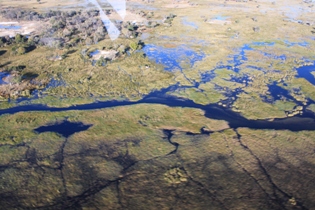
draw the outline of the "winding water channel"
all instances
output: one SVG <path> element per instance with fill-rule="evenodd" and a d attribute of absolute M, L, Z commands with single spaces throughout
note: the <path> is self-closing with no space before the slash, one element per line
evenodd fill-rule
<path fill-rule="evenodd" d="M 2 110 L 0 110 L 0 115 L 9 114 L 14 114 L 20 112 L 41 111 L 58 112 L 62 111 L 79 110 L 81 111 L 86 110 L 92 110 L 105 108 L 109 108 L 134 105 L 139 104 L 156 104 L 165 105 L 171 107 L 196 108 L 205 111 L 205 117 L 213 119 L 224 120 L 228 122 L 230 127 L 233 128 L 245 127 L 255 129 L 274 129 L 278 130 L 287 129 L 292 131 L 315 130 L 315 115 L 310 112 L 306 112 L 302 115 L 288 118 L 268 120 L 250 120 L 243 117 L 239 114 L 228 109 L 219 106 L 215 104 L 204 105 L 198 104 L 188 99 L 184 99 L 173 96 L 170 96 L 165 93 L 177 86 L 173 86 L 159 91 L 155 91 L 138 101 L 118 101 L 96 102 L 88 104 L 66 107 L 62 108 L 50 107 L 43 105 L 30 105 L 20 106 Z"/>
<path fill-rule="evenodd" d="M 75 110 L 79 110 L 81 111 L 134 105 L 139 104 L 156 104 L 165 105 L 171 107 L 196 108 L 205 111 L 205 116 L 212 119 L 224 120 L 228 122 L 230 127 L 233 128 L 245 127 L 255 129 L 274 129 L 278 130 L 287 129 L 292 131 L 315 130 L 315 114 L 309 111 L 304 111 L 302 115 L 280 119 L 252 120 L 246 119 L 238 113 L 226 108 L 213 104 L 206 105 L 198 104 L 191 100 L 168 95 L 167 92 L 172 92 L 184 87 L 177 84 L 161 90 L 155 90 L 140 100 L 136 101 L 110 101 L 102 102 L 98 101 L 93 103 L 59 108 L 53 107 L 49 107 L 45 105 L 24 105 L 6 109 L 0 110 L 0 115 L 9 114 L 14 114 L 20 112 L 43 111 L 55 112 Z M 197 61 L 202 59 L 203 55 L 190 50 L 185 50 L 170 49 L 165 51 L 165 49 L 156 47 L 153 45 L 147 45 L 144 51 L 150 57 L 156 57 L 158 63 L 162 63 L 166 65 L 166 70 L 170 70 L 168 68 L 180 67 L 179 62 L 184 55 L 190 58 L 189 61 L 192 65 Z M 217 68 L 229 68 L 233 69 L 237 72 L 240 64 L 246 60 L 245 50 L 253 50 L 248 45 L 246 45 L 240 49 L 239 55 L 233 57 L 231 62 L 235 65 L 219 66 Z M 304 66 L 297 69 L 298 74 L 297 77 L 302 77 L 314 85 L 314 76 L 310 73 L 315 70 L 315 65 L 311 66 Z M 271 90 L 273 95 L 281 94 L 277 87 L 269 90 Z M 198 87 L 200 83 L 195 83 L 194 85 L 186 88 Z M 172 56 L 175 52 L 180 52 L 174 59 Z M 210 77 L 204 81 L 202 79 L 201 83 L 209 82 Z M 263 43 L 255 43 L 256 45 Z M 180 46 L 181 49 L 184 46 Z M 157 57 L 153 55 L 158 55 Z"/>

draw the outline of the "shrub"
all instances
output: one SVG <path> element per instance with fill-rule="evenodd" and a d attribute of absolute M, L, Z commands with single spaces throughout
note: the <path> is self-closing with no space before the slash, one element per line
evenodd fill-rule
<path fill-rule="evenodd" d="M 17 53 L 18 55 L 22 55 L 26 53 L 26 51 L 25 47 L 21 47 L 23 46 L 19 47 L 18 46 Z"/>
<path fill-rule="evenodd" d="M 22 35 L 20 34 L 16 34 L 15 38 L 15 42 L 18 43 L 20 43 L 24 41 L 24 39 Z"/>
<path fill-rule="evenodd" d="M 139 48 L 139 44 L 136 42 L 131 42 L 130 45 L 129 45 L 132 50 L 133 51 L 137 50 Z"/>

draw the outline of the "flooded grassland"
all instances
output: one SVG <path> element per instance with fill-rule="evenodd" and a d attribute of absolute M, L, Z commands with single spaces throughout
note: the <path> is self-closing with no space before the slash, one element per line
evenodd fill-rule
<path fill-rule="evenodd" d="M 40 16 L 41 27 L 29 36 L 16 35 L 21 28 L 0 28 L 1 32 L 13 33 L 14 38 L 1 38 L 0 61 L 0 205 L 6 209 L 205 209 L 314 209 L 315 140 L 315 39 L 315 13 L 314 2 L 293 0 L 272 2 L 268 1 L 163 1 L 129 1 L 127 12 L 132 18 L 117 24 L 121 26 L 121 35 L 117 40 L 111 41 L 97 19 L 98 12 L 64 13 L 49 13 L 54 21 Z M 25 10 L 33 9 L 40 14 L 47 8 L 66 11 L 83 8 L 96 9 L 82 0 L 75 3 L 69 1 L 44 2 L 25 4 L 20 1 L 3 1 L 0 5 L 3 9 L 8 6 L 21 7 Z M 84 32 L 84 27 L 97 33 L 100 37 Z M 75 22 L 78 18 L 85 24 L 82 30 Z M 66 31 L 70 25 L 77 28 L 73 34 Z M 1 17 L 1 22 L 22 21 Z M 86 17 L 95 17 L 96 22 L 88 22 Z M 118 15 L 109 11 L 109 15 L 113 20 Z M 47 30 L 54 39 L 47 39 Z M 63 19 L 63 15 L 68 15 L 71 21 Z"/>

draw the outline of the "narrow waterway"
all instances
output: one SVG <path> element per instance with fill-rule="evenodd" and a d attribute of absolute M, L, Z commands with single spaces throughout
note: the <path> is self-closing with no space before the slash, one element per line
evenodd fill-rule
<path fill-rule="evenodd" d="M 198 104 L 190 100 L 164 94 L 166 92 L 170 90 L 171 87 L 160 91 L 155 91 L 139 101 L 116 101 L 98 102 L 61 108 L 49 107 L 42 105 L 30 105 L 20 106 L 2 110 L 0 110 L 0 115 L 7 114 L 14 114 L 20 112 L 42 111 L 55 112 L 75 110 L 80 110 L 80 111 L 100 109 L 134 105 L 139 104 L 154 104 L 165 105 L 171 107 L 196 108 L 205 111 L 205 117 L 220 120 L 224 120 L 228 122 L 230 127 L 233 128 L 245 127 L 255 129 L 273 129 L 280 130 L 287 129 L 292 131 L 315 130 L 315 118 L 314 114 L 310 112 L 306 112 L 302 115 L 299 116 L 281 119 L 265 120 L 250 120 L 243 117 L 239 114 L 228 109 L 226 109 L 215 104 L 204 105 Z"/>

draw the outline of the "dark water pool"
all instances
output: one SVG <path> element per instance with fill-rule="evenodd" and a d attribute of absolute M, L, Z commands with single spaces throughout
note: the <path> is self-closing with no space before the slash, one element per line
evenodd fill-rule
<path fill-rule="evenodd" d="M 313 65 L 307 66 L 303 66 L 299 68 L 297 68 L 298 75 L 296 76 L 299 78 L 303 78 L 305 79 L 312 84 L 315 85 L 315 76 L 311 73 L 314 72 L 315 72 L 315 63 L 314 61 Z"/>
<path fill-rule="evenodd" d="M 293 101 L 299 105 L 302 105 L 302 102 L 298 102 L 295 98 L 290 95 L 289 91 L 280 86 L 275 82 L 269 85 L 268 84 L 269 93 L 270 91 L 271 98 L 266 97 L 268 96 L 261 95 L 261 98 L 263 98 L 264 102 L 270 103 L 274 103 L 274 101 L 279 100 L 281 100 L 283 98 L 290 99 L 288 100 Z"/>
<path fill-rule="evenodd" d="M 54 132 L 59 134 L 67 138 L 75 133 L 79 132 L 84 131 L 90 128 L 93 125 L 86 125 L 81 122 L 75 122 L 65 121 L 61 121 L 63 122 L 58 122 L 54 124 L 42 126 L 33 130 L 39 133 L 50 132 Z"/>

